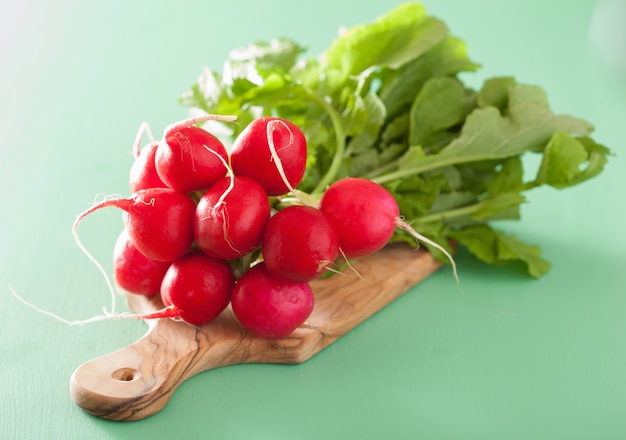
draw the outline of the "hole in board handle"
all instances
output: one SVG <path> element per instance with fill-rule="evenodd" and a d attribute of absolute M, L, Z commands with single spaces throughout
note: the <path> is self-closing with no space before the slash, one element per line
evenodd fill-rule
<path fill-rule="evenodd" d="M 124 382 L 129 382 L 137 379 L 141 376 L 140 372 L 134 369 L 130 368 L 120 368 L 111 374 L 112 378 Z"/>

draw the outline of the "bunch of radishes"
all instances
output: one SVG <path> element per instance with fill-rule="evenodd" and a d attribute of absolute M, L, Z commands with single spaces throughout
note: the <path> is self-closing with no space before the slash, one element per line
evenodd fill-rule
<path fill-rule="evenodd" d="M 300 129 L 289 121 L 274 117 L 262 117 L 251 122 L 235 140 L 229 153 L 218 138 L 195 124 L 210 119 L 233 121 L 233 117 L 209 115 L 173 124 L 166 129 L 163 138 L 142 148 L 136 143 L 136 158 L 130 173 L 131 197 L 103 201 L 78 216 L 74 228 L 88 214 L 107 206 L 123 208 L 125 228 L 118 238 L 114 251 L 114 276 L 118 285 L 131 294 L 160 295 L 164 308 L 152 313 L 136 316 L 143 319 L 176 318 L 197 326 L 213 321 L 230 303 L 237 319 L 252 332 L 266 338 L 286 337 L 305 321 L 313 310 L 314 295 L 308 283 L 337 264 L 340 258 L 344 261 L 376 252 L 387 244 L 397 226 L 408 228 L 399 218 L 398 205 L 389 192 L 380 185 L 362 178 L 345 178 L 330 185 L 319 199 L 308 198 L 295 190 L 305 174 L 307 154 L 306 140 Z M 292 203 L 280 203 L 287 194 Z"/>

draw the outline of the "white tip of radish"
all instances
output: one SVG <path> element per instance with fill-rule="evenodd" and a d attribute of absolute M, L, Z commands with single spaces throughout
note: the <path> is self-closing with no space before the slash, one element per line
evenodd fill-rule
<path fill-rule="evenodd" d="M 443 253 L 450 262 L 452 267 L 454 277 L 458 286 L 461 283 L 458 275 L 457 270 L 456 264 L 453 258 L 447 250 L 437 243 L 429 239 L 415 231 L 411 226 L 399 217 L 396 221 L 397 226 L 411 234 L 418 242 L 422 242 L 427 244 L 437 249 Z"/>

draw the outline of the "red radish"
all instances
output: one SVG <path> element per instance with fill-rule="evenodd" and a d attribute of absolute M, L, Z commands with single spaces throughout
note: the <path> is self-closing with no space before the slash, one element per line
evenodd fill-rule
<path fill-rule="evenodd" d="M 383 186 L 367 179 L 359 178 L 345 178 L 332 183 L 323 194 L 319 204 L 319 209 L 328 217 L 335 227 L 339 238 L 339 246 L 347 258 L 360 257 L 378 251 L 388 243 L 396 228 L 396 220 L 400 215 L 397 203 L 393 197 Z"/>
<path fill-rule="evenodd" d="M 237 282 L 232 292 L 231 303 L 234 314 L 243 325 L 258 336 L 273 339 L 282 338 L 288 336 L 310 316 L 314 306 L 314 296 L 311 288 L 308 283 L 302 283 L 286 280 L 271 274 L 263 263 L 259 263 L 247 271 Z"/>
<path fill-rule="evenodd" d="M 229 303 L 235 280 L 230 267 L 227 262 L 210 257 L 200 252 L 196 252 L 185 255 L 171 264 L 164 277 L 161 287 L 161 297 L 165 306 L 163 310 L 145 316 L 142 318 L 155 318 L 172 317 L 179 318 L 190 324 L 198 326 L 213 320 L 226 308 Z"/>
<path fill-rule="evenodd" d="M 162 280 L 170 264 L 167 262 L 159 262 L 151 260 L 138 251 L 130 239 L 125 228 L 119 235 L 114 247 L 113 258 L 114 279 L 121 288 L 130 293 L 150 296 L 159 293 Z"/>
<path fill-rule="evenodd" d="M 148 124 L 145 122 L 140 125 L 137 133 L 133 147 L 133 154 L 135 158 L 130 170 L 129 177 L 129 184 L 131 192 L 135 192 L 141 189 L 157 187 L 167 187 L 162 181 L 158 175 L 155 168 L 154 158 L 158 144 L 154 139 Z M 148 134 L 150 142 L 145 148 L 141 148 L 142 139 L 144 132 Z"/>
<path fill-rule="evenodd" d="M 225 147 L 219 139 L 200 127 L 194 126 L 173 127 L 174 128 L 166 132 L 164 138 L 157 147 L 154 159 L 157 173 L 161 180 L 171 188 L 181 192 L 187 192 L 205 189 L 226 175 L 228 157 Z"/>
<path fill-rule="evenodd" d="M 236 176 L 223 178 L 209 188 L 199 201 L 195 212 L 194 233 L 196 243 L 204 252 L 213 257 L 228 260 L 237 259 L 251 252 L 260 245 L 265 226 L 270 217 L 270 202 L 263 188 L 254 181 L 245 177 Z"/>
<path fill-rule="evenodd" d="M 142 189 L 151 188 L 164 188 L 168 186 L 161 180 L 156 170 L 155 161 L 155 156 L 158 145 L 158 143 L 153 143 L 146 146 L 139 151 L 131 167 L 129 175 L 129 185 L 130 189 L 133 193 Z"/>
<path fill-rule="evenodd" d="M 330 220 L 319 210 L 313 207 L 296 205 L 285 208 L 277 213 L 269 220 L 264 233 L 262 243 L 263 258 L 268 270 L 276 276 L 299 282 L 307 282 L 320 276 L 327 267 L 335 261 L 339 252 L 338 236 Z"/>
<path fill-rule="evenodd" d="M 259 183 L 270 196 L 284 195 L 301 182 L 306 168 L 307 149 L 305 136 L 299 128 L 291 122 L 284 119 L 273 117 L 262 117 L 253 121 L 238 135 L 233 144 L 230 155 L 234 174 L 251 178 Z"/>
<path fill-rule="evenodd" d="M 448 252 L 441 246 L 418 233 L 400 218 L 399 208 L 392 194 L 381 185 L 365 178 L 343 178 L 331 184 L 320 198 L 319 208 L 330 220 L 337 231 L 340 249 L 346 258 L 353 258 L 368 255 L 381 249 L 388 243 L 397 227 L 409 232 L 415 238 L 440 250 L 451 262 L 455 277 L 458 281 L 455 262 Z"/>
<path fill-rule="evenodd" d="M 89 214 L 99 209 L 112 206 L 122 209 L 127 212 L 126 225 L 129 236 L 136 248 L 145 256 L 156 261 L 173 261 L 185 254 L 190 248 L 193 241 L 193 225 L 196 203 L 187 195 L 168 188 L 150 188 L 136 192 L 128 198 L 111 199 L 97 204 L 79 215 L 73 225 L 74 233 L 79 222 Z"/>

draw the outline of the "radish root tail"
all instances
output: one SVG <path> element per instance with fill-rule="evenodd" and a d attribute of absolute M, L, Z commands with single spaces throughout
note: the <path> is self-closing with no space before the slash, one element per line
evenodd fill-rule
<path fill-rule="evenodd" d="M 228 195 L 234 188 L 234 174 L 231 168 L 225 159 L 219 154 L 208 147 L 208 146 L 204 145 L 204 149 L 205 148 L 219 159 L 227 171 L 230 180 L 229 185 L 222 195 L 220 197 L 217 202 L 212 208 L 212 214 L 215 215 L 219 207 L 223 204 L 225 204 L 225 199 Z"/>
<path fill-rule="evenodd" d="M 78 225 L 86 216 L 101 208 L 112 206 L 123 208 L 132 203 L 129 199 L 110 199 L 97 204 L 88 209 L 79 215 L 74 222 L 72 228 L 72 233 L 76 243 L 79 248 L 97 268 L 105 280 L 111 299 L 111 309 L 108 311 L 103 307 L 104 316 L 112 315 L 115 314 L 116 304 L 116 293 L 109 276 L 104 268 L 100 263 L 86 248 L 82 243 L 78 234 Z"/>
<path fill-rule="evenodd" d="M 365 279 L 356 268 L 352 265 L 350 261 L 347 257 L 344 251 L 343 251 L 340 246 L 339 251 L 340 253 L 343 257 L 345 261 L 347 266 L 358 278 L 363 280 Z"/>
<path fill-rule="evenodd" d="M 69 320 L 39 307 L 28 301 L 15 292 L 12 286 L 9 286 L 10 291 L 16 299 L 25 305 L 42 314 L 50 317 L 69 326 L 80 326 L 92 323 L 110 320 L 129 319 L 146 320 L 166 318 L 178 318 L 178 312 L 174 306 L 170 306 L 153 312 L 142 314 L 133 314 L 126 312 L 116 314 L 105 312 L 105 314 L 100 315 L 96 315 L 90 318 L 83 320 Z"/>
<path fill-rule="evenodd" d="M 418 242 L 422 242 L 427 244 L 439 250 L 444 254 L 451 264 L 453 272 L 453 274 L 458 286 L 460 284 L 460 280 L 458 275 L 457 270 L 456 264 L 453 258 L 447 250 L 437 243 L 431 240 L 420 234 L 416 231 L 407 223 L 399 217 L 396 221 L 397 226 L 406 231 L 414 237 Z"/>
<path fill-rule="evenodd" d="M 305 206 L 313 206 L 298 193 L 289 181 L 287 177 L 273 139 L 273 132 L 278 129 L 278 125 L 289 131 L 290 139 L 288 145 L 281 148 L 286 148 L 293 143 L 294 137 L 291 130 L 283 121 L 277 120 L 270 120 L 266 127 L 266 133 L 268 144 L 272 157 L 272 159 L 276 164 L 277 169 L 284 184 L 289 190 L 289 192 Z"/>

